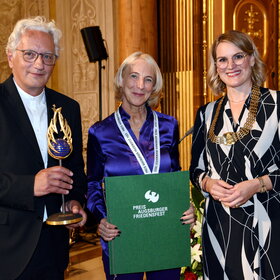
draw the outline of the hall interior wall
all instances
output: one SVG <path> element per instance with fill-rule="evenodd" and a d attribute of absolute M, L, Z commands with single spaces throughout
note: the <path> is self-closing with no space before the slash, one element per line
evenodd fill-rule
<path fill-rule="evenodd" d="M 279 74 L 278 67 L 280 59 L 278 50 L 279 33 L 279 1 L 273 0 L 232 1 L 220 0 L 66 0 L 0 0 L 1 6 L 0 35 L 0 81 L 4 81 L 11 74 L 6 60 L 5 49 L 7 39 L 16 21 L 21 18 L 38 15 L 43 15 L 50 19 L 54 19 L 63 32 L 61 56 L 58 61 L 48 85 L 53 88 L 77 100 L 81 106 L 83 131 L 84 155 L 86 152 L 87 132 L 90 125 L 99 120 L 99 95 L 98 63 L 89 63 L 80 32 L 81 28 L 94 25 L 99 26 L 108 52 L 108 59 L 102 61 L 102 117 L 104 118 L 111 114 L 119 104 L 114 95 L 113 80 L 115 72 L 123 59 L 132 52 L 139 50 L 149 53 L 158 61 L 163 74 L 165 82 L 162 102 L 158 110 L 176 117 L 179 122 L 181 138 L 193 126 L 195 115 L 199 106 L 217 98 L 207 89 L 206 80 L 209 48 L 216 36 L 226 30 L 235 28 L 247 32 L 254 36 L 268 66 L 267 71 L 268 79 L 265 85 L 274 88 L 279 87 Z M 191 136 L 187 136 L 180 144 L 181 164 L 184 170 L 188 170 L 190 159 Z"/>

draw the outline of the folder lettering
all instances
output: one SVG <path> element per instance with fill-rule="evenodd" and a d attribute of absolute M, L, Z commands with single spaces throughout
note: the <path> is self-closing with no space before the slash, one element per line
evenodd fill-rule
<path fill-rule="evenodd" d="M 131 273 L 176 268 L 190 265 L 190 232 L 189 225 L 182 225 L 180 219 L 182 215 L 189 207 L 190 196 L 189 183 L 189 171 L 180 171 L 176 172 L 144 175 L 109 177 L 105 177 L 105 186 L 107 213 L 108 222 L 116 225 L 121 232 L 120 236 L 109 242 L 110 266 L 110 274 L 116 274 Z"/>

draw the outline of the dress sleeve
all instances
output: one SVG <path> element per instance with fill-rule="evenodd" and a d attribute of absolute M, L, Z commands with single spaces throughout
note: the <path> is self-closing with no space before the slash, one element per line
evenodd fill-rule
<path fill-rule="evenodd" d="M 192 140 L 192 149 L 191 154 L 192 156 L 190 170 L 190 178 L 193 185 L 200 189 L 200 183 L 202 179 L 207 173 L 207 162 L 206 151 L 205 146 L 206 148 L 205 137 L 207 131 L 205 131 L 205 107 L 201 107 L 198 111 L 196 116 Z"/>
<path fill-rule="evenodd" d="M 279 192 L 280 184 L 280 159 L 278 155 L 277 159 L 279 160 L 275 160 L 275 163 L 274 168 L 270 168 L 273 169 L 275 169 L 267 174 L 269 177 L 272 183 L 272 189 L 275 191 Z M 278 144 L 280 141 L 280 105 L 278 100 L 277 106 L 278 120 Z M 280 98 L 278 99 L 279 100 L 280 100 Z M 261 174 L 264 175 L 266 174 Z"/>
<path fill-rule="evenodd" d="M 279 94 L 280 96 L 280 91 L 277 91 L 276 95 L 277 97 L 276 105 L 278 124 L 277 131 L 275 136 L 274 137 L 274 141 L 275 141 L 271 146 L 271 154 L 269 154 L 269 158 L 272 163 L 272 157 L 273 159 L 273 166 L 272 164 L 268 165 L 270 169 L 266 168 L 262 168 L 261 172 L 258 176 L 268 175 L 272 183 L 272 191 L 279 192 L 280 190 L 280 158 L 279 153 L 280 133 L 280 101 Z M 268 107 L 269 103 L 267 103 Z"/>
<path fill-rule="evenodd" d="M 171 146 L 170 154 L 171 162 L 171 170 L 172 172 L 181 170 L 181 168 L 179 160 L 179 149 L 178 151 L 179 135 L 178 122 L 175 118 L 174 120 L 173 138 L 173 140 Z"/>
<path fill-rule="evenodd" d="M 105 155 L 103 155 L 101 147 L 98 138 L 95 134 L 94 130 L 94 126 L 89 129 L 87 149 L 87 174 L 88 184 L 87 205 L 88 209 L 93 213 L 99 222 L 102 218 L 106 217 L 106 208 L 104 194 L 102 185 L 104 176 Z"/>

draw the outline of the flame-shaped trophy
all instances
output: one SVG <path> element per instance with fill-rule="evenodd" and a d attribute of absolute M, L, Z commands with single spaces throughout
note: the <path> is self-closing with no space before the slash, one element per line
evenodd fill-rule
<path fill-rule="evenodd" d="M 59 165 L 62 166 L 62 160 L 68 157 L 71 153 L 73 149 L 72 141 L 72 137 L 71 130 L 67 122 L 63 117 L 61 112 L 62 108 L 57 108 L 54 104 L 53 107 L 54 115 L 50 122 L 47 135 L 48 139 L 48 152 L 50 156 L 54 158 L 59 160 Z M 51 215 L 47 220 L 46 223 L 50 225 L 64 225 L 76 223 L 82 221 L 82 216 L 79 214 L 75 214 L 71 212 L 66 212 L 65 207 L 65 201 L 63 193 L 62 196 L 62 212 Z M 55 138 L 53 133 L 58 134 L 57 123 L 59 121 L 60 130 L 63 135 L 63 138 Z"/>

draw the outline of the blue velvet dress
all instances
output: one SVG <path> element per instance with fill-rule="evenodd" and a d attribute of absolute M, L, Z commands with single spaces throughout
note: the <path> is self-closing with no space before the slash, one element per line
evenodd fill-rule
<path fill-rule="evenodd" d="M 105 177 L 114 176 L 137 175 L 142 175 L 143 171 L 136 158 L 123 137 L 117 125 L 113 114 L 102 121 L 94 124 L 89 130 L 88 138 L 87 157 L 88 187 L 87 207 L 95 216 L 99 221 L 106 216 L 106 208 L 103 194 L 102 183 Z M 159 122 L 160 142 L 160 153 L 161 159 L 159 172 L 161 173 L 177 171 L 180 170 L 178 147 L 178 124 L 176 119 L 170 116 L 157 112 Z M 146 160 L 152 171 L 154 160 L 153 120 L 153 114 L 151 109 L 147 106 L 147 117 L 140 131 L 139 141 L 135 136 L 130 126 L 129 121 L 130 117 L 121 106 L 119 109 L 122 120 L 124 124 Z M 103 251 L 108 256 L 108 244 L 101 239 Z"/>

